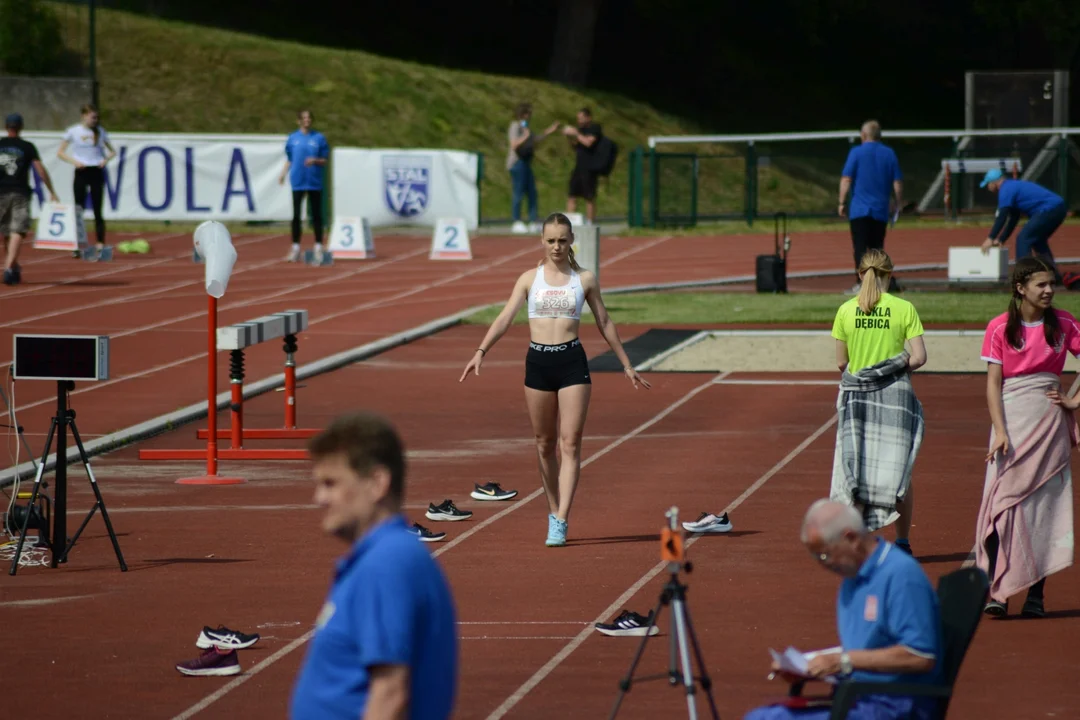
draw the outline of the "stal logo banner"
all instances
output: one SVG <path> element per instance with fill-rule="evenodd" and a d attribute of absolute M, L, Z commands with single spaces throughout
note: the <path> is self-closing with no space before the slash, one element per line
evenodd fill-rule
<path fill-rule="evenodd" d="M 106 219 L 128 220 L 219 221 L 279 221 L 292 219 L 292 195 L 288 180 L 282 186 L 278 182 L 285 161 L 284 148 L 286 136 L 225 136 L 110 133 L 110 141 L 118 155 L 105 168 L 103 214 Z M 73 201 L 74 166 L 57 158 L 57 152 L 62 142 L 62 133 L 27 133 L 22 137 L 35 144 L 62 204 Z M 46 188 L 34 172 L 32 180 L 35 201 L 31 203 L 34 219 L 48 198 Z"/>
<path fill-rule="evenodd" d="M 392 212 L 403 218 L 411 218 L 420 214 L 426 209 L 429 200 L 431 169 L 431 158 L 423 156 L 386 155 L 382 159 L 383 174 L 387 202 Z"/>
<path fill-rule="evenodd" d="M 335 148 L 332 153 L 333 211 L 335 216 L 366 217 L 371 227 L 404 226 L 435 227 L 440 217 L 464 217 L 469 230 L 475 230 L 479 224 L 479 156 L 474 153 L 444 150 L 386 150 L 350 148 Z"/>

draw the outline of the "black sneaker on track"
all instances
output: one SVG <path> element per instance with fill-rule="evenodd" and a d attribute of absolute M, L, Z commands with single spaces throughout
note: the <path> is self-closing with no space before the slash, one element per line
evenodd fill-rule
<path fill-rule="evenodd" d="M 647 631 L 649 635 L 656 635 L 661 631 L 654 624 L 649 632 L 649 625 L 652 620 L 653 610 L 646 617 L 626 609 L 613 622 L 608 624 L 600 623 L 595 623 L 595 629 L 604 634 L 617 637 L 634 636 L 645 636 Z"/>
<path fill-rule="evenodd" d="M 433 532 L 417 523 L 416 523 L 408 530 L 423 542 L 438 542 L 446 538 L 446 532 Z"/>
<path fill-rule="evenodd" d="M 473 513 L 470 511 L 465 511 L 458 509 L 450 499 L 445 499 L 440 505 L 430 504 L 428 509 L 425 514 L 428 519 L 435 521 L 455 521 L 466 520 L 472 517 Z"/>
<path fill-rule="evenodd" d="M 215 629 L 205 625 L 196 642 L 196 646 L 203 649 L 214 647 L 223 650 L 235 650 L 248 648 L 255 644 L 261 637 L 258 633 L 248 634 L 220 625 Z"/>
<path fill-rule="evenodd" d="M 503 490 L 498 483 L 490 482 L 483 485 L 475 484 L 474 490 L 470 493 L 472 498 L 483 501 L 502 501 L 511 499 L 519 493 L 515 490 Z"/>
<path fill-rule="evenodd" d="M 176 669 L 182 674 L 192 676 L 227 676 L 239 674 L 241 670 L 236 650 L 231 650 L 226 652 L 215 648 L 211 648 L 206 650 L 196 659 L 176 664 Z"/>

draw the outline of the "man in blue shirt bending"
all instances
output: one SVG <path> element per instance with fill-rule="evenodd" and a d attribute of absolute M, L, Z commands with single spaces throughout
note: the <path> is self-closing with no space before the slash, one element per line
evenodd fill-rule
<path fill-rule="evenodd" d="M 1008 178 L 999 168 L 988 170 L 980 186 L 998 195 L 998 208 L 995 215 L 995 221 L 987 238 L 982 245 L 982 250 L 985 255 L 991 247 L 998 247 L 1005 243 L 1023 214 L 1030 218 L 1016 238 L 1016 259 L 1034 255 L 1048 262 L 1060 279 L 1048 242 L 1051 235 L 1060 227 L 1067 215 L 1066 204 L 1060 196 L 1033 182 Z"/>
<path fill-rule="evenodd" d="M 849 218 L 853 245 L 856 279 L 852 292 L 858 292 L 860 280 L 858 270 L 862 257 L 869 248 L 883 249 L 889 219 L 902 204 L 903 178 L 895 151 L 881 142 L 881 129 L 878 121 L 870 120 L 863 124 L 860 133 L 861 143 L 850 150 L 843 169 L 839 189 L 839 203 L 838 214 Z M 890 292 L 899 289 L 894 278 L 890 278 Z M 852 190 L 850 209 L 846 200 L 849 190 Z"/>
<path fill-rule="evenodd" d="M 826 568 L 843 577 L 837 600 L 837 623 L 841 647 L 820 653 L 808 662 L 808 677 L 821 680 L 829 676 L 869 682 L 936 683 L 941 682 L 941 660 L 944 648 L 938 601 L 934 588 L 916 560 L 887 541 L 867 533 L 860 513 L 854 507 L 830 500 L 818 500 L 807 510 L 801 539 L 814 558 Z M 936 699 L 881 695 L 859 697 L 848 716 L 849 720 L 930 720 L 936 713 Z M 754 709 L 743 720 L 827 720 L 831 710 L 827 707 L 794 708 L 781 704 Z M 806 679 L 779 672 L 789 683 Z"/>
<path fill-rule="evenodd" d="M 310 442 L 316 503 L 324 509 L 323 530 L 350 544 L 349 552 L 339 561 L 332 588 L 316 622 L 316 630 L 294 688 L 289 715 L 292 720 L 359 720 L 363 718 L 409 718 L 413 720 L 445 720 L 451 716 L 456 696 L 458 657 L 455 611 L 448 583 L 436 562 L 408 527 L 401 513 L 405 479 L 405 453 L 399 436 L 383 418 L 358 412 L 340 417 Z"/>
<path fill-rule="evenodd" d="M 293 197 L 292 245 L 286 260 L 294 263 L 300 256 L 302 206 L 306 195 L 310 202 L 310 208 L 315 239 L 315 262 L 320 263 L 324 252 L 323 239 L 323 203 L 324 171 L 329 154 L 329 146 L 323 134 L 312 129 L 313 116 L 310 110 L 304 109 L 298 115 L 299 129 L 288 136 L 285 146 L 286 163 L 279 178 L 279 184 L 284 184 L 286 177 L 290 180 Z"/>

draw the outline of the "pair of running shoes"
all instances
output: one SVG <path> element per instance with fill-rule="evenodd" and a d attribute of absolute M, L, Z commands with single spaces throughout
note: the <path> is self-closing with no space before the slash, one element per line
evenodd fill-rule
<path fill-rule="evenodd" d="M 471 519 L 473 512 L 457 508 L 451 499 L 445 499 L 439 504 L 430 503 L 424 516 L 430 520 L 440 522 L 453 522 Z M 471 498 L 481 501 L 507 501 L 517 496 L 518 490 L 503 490 L 499 483 L 490 482 L 482 485 L 474 484 L 474 490 L 469 494 Z M 433 531 L 418 523 L 414 523 L 409 530 L 423 542 L 438 542 L 446 539 L 446 533 Z"/>
<path fill-rule="evenodd" d="M 593 626 L 597 632 L 614 637 L 652 636 L 660 633 L 660 629 L 654 622 L 654 609 L 645 615 L 626 609 L 609 623 L 598 622 Z M 696 520 L 681 523 L 685 531 L 692 533 L 703 534 L 728 533 L 734 528 L 727 513 L 718 513 L 702 512 Z"/>
<path fill-rule="evenodd" d="M 239 674 L 241 669 L 237 651 L 249 648 L 257 643 L 261 636 L 257 633 L 246 633 L 220 625 L 216 629 L 205 625 L 194 644 L 204 652 L 194 659 L 176 664 L 176 668 L 181 674 L 189 676 L 227 676 Z"/>

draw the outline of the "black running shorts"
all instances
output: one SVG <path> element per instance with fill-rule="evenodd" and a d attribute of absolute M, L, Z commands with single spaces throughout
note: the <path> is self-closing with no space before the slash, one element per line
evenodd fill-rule
<path fill-rule="evenodd" d="M 544 345 L 530 342 L 526 358 L 525 386 L 536 390 L 556 392 L 562 388 L 574 385 L 591 384 L 587 357 L 580 340 L 576 338 L 566 343 L 558 345 Z"/>

